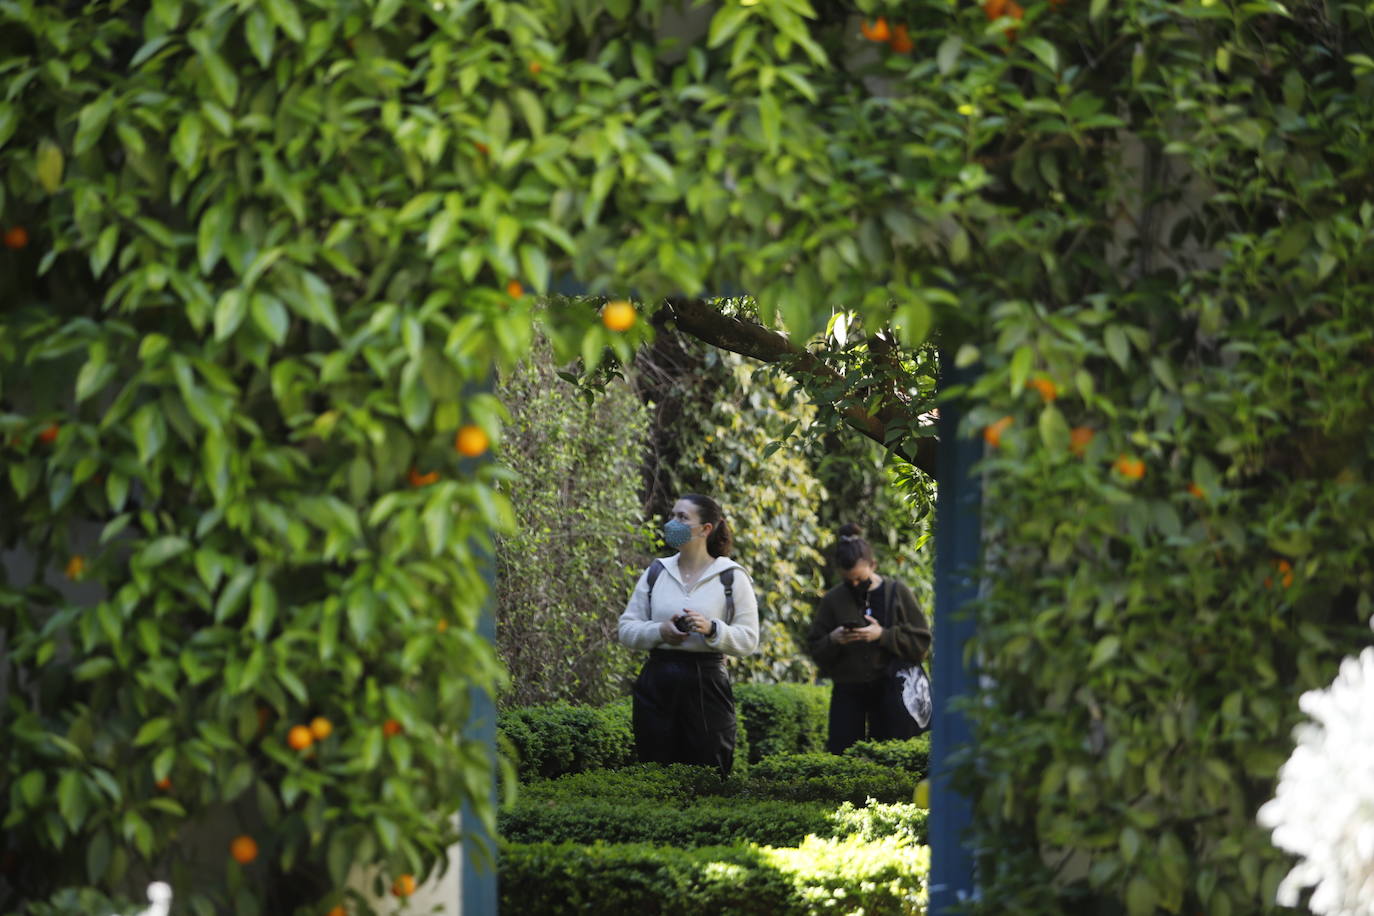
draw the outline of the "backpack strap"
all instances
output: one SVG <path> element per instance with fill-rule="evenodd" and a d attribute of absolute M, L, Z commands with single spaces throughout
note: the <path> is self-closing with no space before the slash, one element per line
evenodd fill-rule
<path fill-rule="evenodd" d="M 735 611 L 732 587 L 735 569 L 732 567 L 723 571 L 720 575 L 721 582 L 724 588 L 726 601 L 726 624 L 732 624 Z"/>
<path fill-rule="evenodd" d="M 660 559 L 654 559 L 648 568 L 647 573 L 647 599 L 649 610 L 649 617 L 652 618 L 652 590 L 657 579 L 663 571 L 664 567 Z"/>

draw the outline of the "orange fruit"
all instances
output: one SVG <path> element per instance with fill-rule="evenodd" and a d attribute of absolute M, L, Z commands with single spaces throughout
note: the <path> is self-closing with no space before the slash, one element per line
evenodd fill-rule
<path fill-rule="evenodd" d="M 1007 0 L 987 0 L 983 4 L 983 8 L 986 18 L 990 21 L 998 19 L 1004 14 L 1007 4 Z"/>
<path fill-rule="evenodd" d="M 155 785 L 156 788 L 162 791 L 170 791 L 172 785 L 170 779 L 166 777 L 162 778 L 163 779 L 156 780 Z"/>
<path fill-rule="evenodd" d="M 230 853 L 232 858 L 240 864 L 246 865 L 255 860 L 258 854 L 258 845 L 254 839 L 247 835 L 241 835 L 234 838 L 230 845 Z"/>
<path fill-rule="evenodd" d="M 441 619 L 436 623 L 436 628 L 438 632 L 443 633 L 447 630 L 449 625 L 447 619 Z"/>
<path fill-rule="evenodd" d="M 316 741 L 323 741 L 331 735 L 333 730 L 332 722 L 327 718 L 321 716 L 317 716 L 309 723 L 309 730 L 311 734 Z"/>
<path fill-rule="evenodd" d="M 408 481 L 412 487 L 423 487 L 437 482 L 440 474 L 436 471 L 421 474 L 417 469 L 413 468 L 408 472 Z"/>
<path fill-rule="evenodd" d="M 479 141 L 474 141 L 473 144 L 475 147 L 481 154 L 486 155 L 490 153 L 489 147 L 485 144 Z"/>
<path fill-rule="evenodd" d="M 1284 588 L 1290 588 L 1294 580 L 1294 575 L 1291 563 L 1285 559 L 1276 559 L 1276 566 L 1281 576 L 1281 583 Z"/>
<path fill-rule="evenodd" d="M 995 448 L 1000 447 L 1001 438 L 1004 432 L 1013 422 L 1012 416 L 1005 416 L 991 424 L 984 429 L 983 434 L 984 440 L 990 447 Z"/>
<path fill-rule="evenodd" d="M 1095 436 L 1095 431 L 1090 427 L 1083 426 L 1073 427 L 1070 433 L 1070 449 L 1073 454 L 1080 457 L 1084 452 Z"/>
<path fill-rule="evenodd" d="M 314 742 L 314 735 L 309 727 L 302 725 L 296 725 L 291 728 L 288 733 L 287 740 L 288 745 L 294 750 L 299 751 L 303 751 L 309 748 Z"/>
<path fill-rule="evenodd" d="M 460 428 L 455 435 L 454 446 L 455 451 L 466 457 L 476 457 L 482 455 L 488 450 L 490 443 L 489 435 L 481 427 L 474 424 L 469 424 Z"/>
<path fill-rule="evenodd" d="M 1115 469 L 1123 476 L 1132 480 L 1139 480 L 1145 475 L 1145 465 L 1143 461 L 1123 454 L 1119 456 L 1114 465 Z"/>
<path fill-rule="evenodd" d="M 523 286 L 518 280 L 512 279 L 506 284 L 506 291 L 509 296 L 513 298 L 520 298 L 524 296 L 524 290 Z"/>
<path fill-rule="evenodd" d="M 383 723 L 382 730 L 387 737 L 395 737 L 403 732 L 403 727 L 398 721 L 393 718 L 389 718 Z"/>
<path fill-rule="evenodd" d="M 1043 400 L 1050 402 L 1054 401 L 1058 395 L 1058 390 L 1055 382 L 1046 376 L 1039 376 L 1031 381 L 1030 385 L 1039 392 Z"/>
<path fill-rule="evenodd" d="M 602 312 L 602 320 L 605 327 L 613 332 L 623 332 L 632 327 L 637 319 L 637 312 L 632 304 L 624 300 L 616 300 L 606 304 Z"/>
<path fill-rule="evenodd" d="M 397 877 L 393 883 L 392 888 L 392 892 L 396 897 L 405 898 L 411 896 L 416 891 L 416 882 L 414 876 L 406 873 Z"/>
<path fill-rule="evenodd" d="M 21 249 L 27 246 L 29 241 L 29 236 L 27 230 L 21 226 L 15 226 L 5 232 L 3 240 L 5 247 L 15 250 Z"/>
<path fill-rule="evenodd" d="M 894 52 L 901 54 L 909 53 L 913 49 L 914 45 L 909 35 L 908 25 L 900 24 L 893 29 L 893 33 L 890 42 L 890 46 Z"/>
<path fill-rule="evenodd" d="M 343 905 L 337 905 L 329 910 L 326 916 L 347 916 L 347 912 Z"/>
<path fill-rule="evenodd" d="M 542 65 L 537 61 L 531 61 L 528 66 L 529 72 L 536 75 L 542 71 Z"/>
<path fill-rule="evenodd" d="M 1198 499 L 1205 500 L 1206 496 L 1205 491 L 1195 482 L 1191 482 L 1188 486 L 1188 493 Z"/>
<path fill-rule="evenodd" d="M 876 21 L 871 24 L 867 23 L 862 23 L 860 27 L 864 37 L 871 41 L 878 42 L 886 42 L 890 40 L 891 36 L 891 32 L 889 26 L 885 17 L 879 17 Z"/>
<path fill-rule="evenodd" d="M 38 437 L 39 441 L 45 444 L 52 444 L 58 437 L 60 430 L 59 424 L 51 424 L 40 433 Z"/>
<path fill-rule="evenodd" d="M 65 569 L 66 577 L 71 580 L 77 580 L 83 575 L 86 565 L 84 557 L 79 554 L 72 556 L 68 561 Z"/>

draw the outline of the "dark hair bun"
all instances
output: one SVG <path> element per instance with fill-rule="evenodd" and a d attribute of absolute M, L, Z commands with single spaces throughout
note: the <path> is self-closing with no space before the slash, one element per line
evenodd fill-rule
<path fill-rule="evenodd" d="M 863 538 L 864 534 L 863 529 L 856 524 L 849 523 L 842 526 L 838 532 L 838 536 L 843 539 L 848 538 Z"/>

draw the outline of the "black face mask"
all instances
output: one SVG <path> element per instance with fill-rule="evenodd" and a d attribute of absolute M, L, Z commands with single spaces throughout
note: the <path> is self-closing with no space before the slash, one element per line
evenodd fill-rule
<path fill-rule="evenodd" d="M 846 587 L 854 600 L 856 605 L 861 608 L 866 608 L 868 603 L 868 595 L 871 585 L 871 578 L 856 583 L 846 582 Z"/>

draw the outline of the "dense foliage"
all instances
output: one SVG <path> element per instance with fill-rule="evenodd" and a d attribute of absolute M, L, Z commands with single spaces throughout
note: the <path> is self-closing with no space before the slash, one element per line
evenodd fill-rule
<path fill-rule="evenodd" d="M 1370 358 L 1374 37 L 1368 9 L 1354 4 L 1149 0 L 998 3 L 773 0 L 700 6 L 680 45 L 660 40 L 665 3 L 371 0 L 69 5 L 20 1 L 1 5 L 0 288 L 0 541 L 21 556 L 2 582 L 5 841 L 29 867 L 3 880 L 6 906 L 86 883 L 117 894 L 155 868 L 194 888 L 193 911 L 282 912 L 333 901 L 349 863 L 423 873 L 439 859 L 461 798 L 483 802 L 492 767 L 460 734 L 471 686 L 495 686 L 494 650 L 474 635 L 491 535 L 513 521 L 489 468 L 454 454 L 455 431 L 470 424 L 498 442 L 503 409 L 485 393 L 494 363 L 513 364 L 532 340 L 531 296 L 564 270 L 594 291 L 659 296 L 745 289 L 765 334 L 782 325 L 793 348 L 785 364 L 821 412 L 834 407 L 905 457 L 916 459 L 931 363 L 916 347 L 933 327 L 950 358 L 987 369 L 968 397 L 975 427 L 989 427 L 989 554 L 977 652 L 987 674 L 976 755 L 965 759 L 988 909 L 1053 912 L 1082 897 L 1115 911 L 1266 912 L 1284 862 L 1252 820 L 1288 747 L 1296 691 L 1326 683 L 1371 616 Z M 644 330 L 610 331 L 586 307 L 548 313 L 557 358 L 627 356 Z M 214 824 L 258 834 L 263 855 L 245 868 L 181 837 Z M 283 743 L 290 726 L 321 715 L 334 731 L 303 755 Z M 817 338 L 837 307 L 858 313 L 863 338 Z"/>
<path fill-rule="evenodd" d="M 616 620 L 652 546 L 637 523 L 642 513 L 640 476 L 647 442 L 647 417 L 636 393 L 625 381 L 609 384 L 592 399 L 557 375 L 548 346 L 534 348 L 529 359 L 501 377 L 495 392 L 512 415 L 503 432 L 503 463 L 518 476 L 501 487 L 514 509 L 515 529 L 498 540 L 496 607 L 498 647 L 510 681 L 501 703 L 519 706 L 563 700 L 599 704 L 621 694 L 638 659 L 618 645 Z"/>

